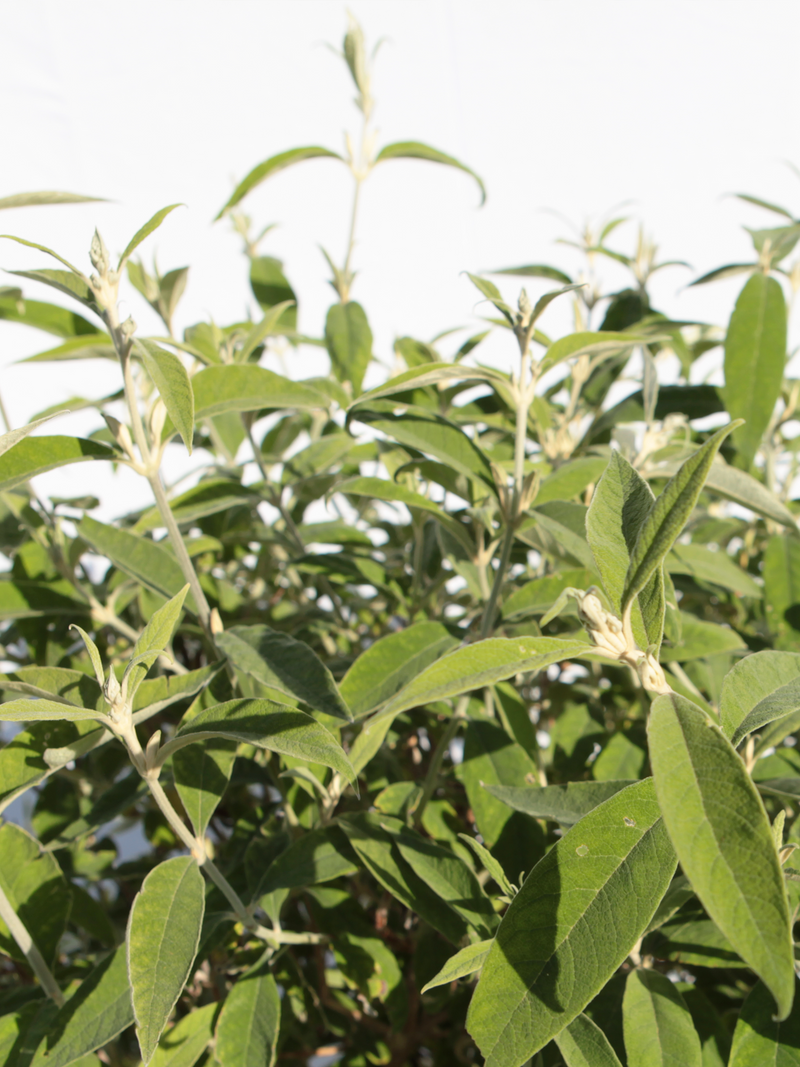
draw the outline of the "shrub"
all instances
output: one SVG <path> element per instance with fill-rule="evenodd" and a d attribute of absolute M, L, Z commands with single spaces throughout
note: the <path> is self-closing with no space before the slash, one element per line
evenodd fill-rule
<path fill-rule="evenodd" d="M 171 212 L 165 207 L 137 232 L 116 265 L 95 233 L 89 276 L 51 251 L 60 268 L 16 272 L 68 296 L 69 307 L 32 300 L 14 287 L 0 293 L 0 318 L 50 331 L 60 340 L 38 360 L 117 358 L 127 415 L 119 421 L 95 400 L 106 425 L 85 439 L 33 433 L 52 413 L 0 438 L 1 548 L 12 564 L 0 582 L 6 671 L 0 720 L 26 724 L 0 751 L 0 807 L 32 790 L 31 828 L 0 824 L 0 1049 L 9 1067 L 98 1063 L 233 1067 L 337 1058 L 349 1066 L 487 1062 L 488 1067 L 681 1064 L 795 1062 L 799 1045 L 792 929 L 800 897 L 790 855 L 800 840 L 800 762 L 793 748 L 800 717 L 800 546 L 792 491 L 799 438 L 791 436 L 800 387 L 785 377 L 788 257 L 800 234 L 792 213 L 757 200 L 781 225 L 753 232 L 754 262 L 714 270 L 695 284 L 738 273 L 747 276 L 726 331 L 672 320 L 650 307 L 648 280 L 660 265 L 644 240 L 631 258 L 608 246 L 617 219 L 584 240 L 588 272 L 581 282 L 548 265 L 497 272 L 558 284 L 535 301 L 523 290 L 513 306 L 489 278 L 471 276 L 491 315 L 447 360 L 435 342 L 399 337 L 394 352 L 406 369 L 363 392 L 373 342 L 366 311 L 351 297 L 353 236 L 343 265 L 329 261 L 335 293 L 322 340 L 299 334 L 295 294 L 278 260 L 260 254 L 239 206 L 251 189 L 285 167 L 334 152 L 306 146 L 266 159 L 239 185 L 222 211 L 243 235 L 259 321 L 172 329 L 188 270 L 150 273 L 132 254 Z M 93 519 L 94 498 L 41 499 L 35 476 L 66 464 L 99 461 L 128 466 L 150 483 L 154 506 L 108 524 Z M 442 152 L 414 142 L 372 147 L 370 61 L 355 22 L 343 42 L 366 132 L 347 160 L 358 190 L 375 165 L 409 156 L 477 174 Z M 270 347 L 325 344 L 330 376 L 292 381 L 260 365 Z M 166 336 L 147 338 L 117 316 L 119 285 L 130 283 L 160 315 Z M 165 448 L 200 449 L 204 465 L 197 484 L 180 494 L 163 485 L 161 463 Z M 482 365 L 480 345 L 489 329 L 503 329 L 520 362 L 512 375 Z M 554 298 L 573 302 L 576 330 L 553 341 L 539 321 Z M 694 361 L 724 344 L 725 387 L 691 383 Z M 602 255 L 631 270 L 630 287 L 607 294 L 592 269 Z M 637 366 L 642 387 L 613 405 L 609 390 Z M 655 362 L 670 353 L 681 366 L 678 382 L 660 387 Z M 135 828 L 146 848 L 119 856 L 119 831 Z M 0 200 L 4 206 L 70 199 L 63 193 Z"/>

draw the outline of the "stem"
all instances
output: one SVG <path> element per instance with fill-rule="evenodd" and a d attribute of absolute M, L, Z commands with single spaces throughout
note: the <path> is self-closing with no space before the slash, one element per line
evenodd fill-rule
<path fill-rule="evenodd" d="M 461 697 L 451 719 L 440 739 L 431 759 L 423 786 L 423 792 L 414 812 L 414 822 L 419 828 L 423 813 L 437 786 L 443 758 L 464 719 L 466 709 L 469 699 L 469 694 Z"/>
<path fill-rule="evenodd" d="M 348 241 L 348 247 L 343 269 L 343 273 L 345 277 L 349 274 L 350 264 L 355 243 L 355 235 L 361 187 L 364 179 L 360 177 L 355 177 L 355 186 Z"/>
<path fill-rule="evenodd" d="M 4 891 L 0 886 L 0 917 L 6 925 L 47 995 L 60 1007 L 64 1005 L 65 999 L 50 970 L 27 929 L 19 918 Z"/>
<path fill-rule="evenodd" d="M 482 619 L 480 637 L 485 640 L 493 630 L 494 620 L 500 595 L 511 553 L 515 536 L 514 526 L 510 523 L 506 526 L 500 560 L 495 575 L 490 595 L 485 607 Z"/>
<path fill-rule="evenodd" d="M 183 574 L 189 584 L 197 606 L 199 619 L 204 630 L 210 634 L 210 624 L 211 610 L 206 598 L 168 501 L 159 472 L 154 472 L 148 479 L 162 518 L 167 529 Z"/>

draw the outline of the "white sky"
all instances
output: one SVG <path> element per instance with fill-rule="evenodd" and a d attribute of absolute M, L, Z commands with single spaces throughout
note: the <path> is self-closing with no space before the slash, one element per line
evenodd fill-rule
<path fill-rule="evenodd" d="M 461 272 L 546 261 L 572 272 L 580 265 L 574 253 L 552 242 L 567 229 L 547 208 L 580 224 L 627 199 L 666 257 L 689 260 L 695 271 L 665 270 L 653 284 L 654 306 L 677 317 L 725 323 L 742 280 L 686 291 L 690 279 L 725 262 L 751 259 L 749 238 L 740 227 L 774 225 L 778 219 L 723 195 L 748 191 L 800 213 L 800 182 L 782 161 L 800 162 L 795 98 L 800 6 L 793 0 L 570 0 L 352 0 L 370 42 L 385 35 L 374 82 L 381 143 L 418 139 L 459 158 L 483 176 L 490 196 L 480 211 L 475 183 L 458 172 L 415 161 L 381 164 L 365 186 L 355 263 L 360 272 L 353 294 L 370 314 L 377 358 L 390 367 L 392 338 L 403 333 L 426 339 L 451 326 L 477 324 L 477 295 Z M 190 283 L 175 321 L 179 328 L 210 316 L 223 325 L 253 310 L 245 260 L 227 222 L 210 224 L 234 186 L 256 163 L 288 147 L 319 143 L 341 151 L 343 130 L 359 128 L 349 73 L 324 44 L 339 45 L 346 25 L 345 5 L 331 0 L 30 1 L 4 5 L 0 56 L 0 96 L 4 115 L 0 196 L 34 189 L 63 189 L 110 198 L 110 203 L 3 211 L 0 229 L 49 245 L 88 269 L 86 254 L 95 224 L 115 252 L 158 207 L 184 201 L 142 249 L 146 264 L 157 251 L 160 269 L 191 265 Z M 352 179 L 340 163 L 311 160 L 263 184 L 244 204 L 258 226 L 278 222 L 261 251 L 281 257 L 299 295 L 301 329 L 319 336 L 332 296 L 319 244 L 341 261 L 349 218 Z M 74 395 L 100 396 L 118 386 L 117 368 L 102 361 L 19 367 L 13 362 L 56 343 L 44 335 L 0 322 L 0 388 L 17 426 L 47 405 Z M 42 493 L 106 492 L 107 474 L 98 463 L 42 476 Z M 39 254 L 2 241 L 0 267 L 49 266 Z M 146 332 L 160 332 L 157 319 L 129 286 L 123 306 Z M 147 502 L 147 492 L 126 471 L 116 495 L 117 511 Z M 97 426 L 97 416 L 76 414 L 50 424 L 47 432 L 86 433 Z M 325 358 L 306 348 L 291 363 L 293 377 L 320 373 Z M 551 307 L 541 325 L 553 334 L 569 328 L 567 303 Z M 511 363 L 511 339 L 499 338 L 486 353 L 499 363 Z M 634 223 L 616 233 L 613 247 L 632 252 L 636 231 Z M 24 283 L 30 298 L 60 300 L 32 283 Z M 503 290 L 514 299 L 520 283 L 511 279 Z M 607 268 L 609 283 L 619 284 L 622 276 Z M 183 462 L 177 446 L 170 470 Z"/>

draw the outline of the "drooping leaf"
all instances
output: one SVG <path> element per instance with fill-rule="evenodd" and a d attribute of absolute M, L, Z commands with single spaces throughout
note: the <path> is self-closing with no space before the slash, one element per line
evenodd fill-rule
<path fill-rule="evenodd" d="M 677 539 L 689 518 L 701 492 L 715 455 L 725 438 L 740 423 L 732 422 L 718 431 L 684 463 L 653 504 L 641 526 L 633 549 L 621 596 L 621 605 L 624 612 L 634 597 L 645 588 L 652 574 L 654 574 Z"/>
<path fill-rule="evenodd" d="M 204 883 L 196 862 L 192 857 L 180 856 L 162 862 L 149 873 L 134 901 L 129 918 L 127 936 L 127 955 L 137 1036 L 145 1066 L 149 1063 L 155 1052 L 161 1034 L 189 976 L 199 942 L 205 903 Z"/>
<path fill-rule="evenodd" d="M 329 407 L 329 401 L 321 392 L 302 382 L 294 382 L 257 365 L 230 364 L 205 367 L 191 379 L 195 402 L 195 417 L 196 421 L 227 412 L 255 411 L 266 408 L 273 409 L 323 409 Z"/>
<path fill-rule="evenodd" d="M 276 981 L 266 966 L 261 965 L 243 975 L 236 983 L 224 1002 L 216 1028 L 215 1057 L 223 1067 L 274 1067 L 281 1015 L 281 1002 Z"/>
<path fill-rule="evenodd" d="M 228 701 L 203 710 L 181 725 L 174 738 L 162 750 L 165 756 L 188 744 L 213 738 L 226 737 L 314 763 L 320 763 L 337 771 L 354 784 L 355 776 L 350 762 L 334 736 L 319 723 L 303 712 L 267 700 L 246 698 Z"/>
<path fill-rule="evenodd" d="M 33 192 L 16 194 L 0 198 L 0 210 L 30 206 L 94 202 L 105 202 L 103 198 L 88 196 L 66 192 L 52 191 Z"/>
<path fill-rule="evenodd" d="M 675 694 L 655 698 L 648 723 L 649 750 L 657 795 L 669 834 L 684 871 L 707 912 L 748 965 L 768 984 L 778 1004 L 779 1015 L 784 1019 L 791 1009 L 794 986 L 794 969 L 787 902 L 782 873 L 764 806 L 742 762 L 718 726 L 694 703 Z"/>
<path fill-rule="evenodd" d="M 199 752 L 194 746 L 175 751 L 172 762 L 176 788 L 196 835 L 201 838 L 205 835 L 208 824 L 225 791 L 231 776 L 236 756 L 237 743 L 227 739 L 208 739 Z"/>
<path fill-rule="evenodd" d="M 487 957 L 492 944 L 492 938 L 468 945 L 452 956 L 434 978 L 427 982 L 420 991 L 423 994 L 431 989 L 454 982 L 458 979 L 479 971 Z"/>
<path fill-rule="evenodd" d="M 488 368 L 474 368 L 452 363 L 428 362 L 391 377 L 387 382 L 362 394 L 351 404 L 351 408 L 355 413 L 360 408 L 366 408 L 373 401 L 413 389 L 425 387 L 443 382 L 457 382 L 479 381 L 506 387 L 509 385 L 507 376 Z"/>
<path fill-rule="evenodd" d="M 41 269 L 28 271 L 18 270 L 8 272 L 14 275 L 42 283 L 77 300 L 96 314 L 100 314 L 93 292 L 82 278 L 70 271 L 47 269 Z"/>
<path fill-rule="evenodd" d="M 333 372 L 339 380 L 351 382 L 356 396 L 360 393 L 365 372 L 372 357 L 373 336 L 364 309 L 356 302 L 351 301 L 344 304 L 335 304 L 331 306 L 326 317 L 325 340 Z"/>
<path fill-rule="evenodd" d="M 180 434 L 189 453 L 191 455 L 195 413 L 192 383 L 184 365 L 177 355 L 161 347 L 151 340 L 136 340 L 134 347 L 142 359 L 148 374 L 154 383 L 171 419 L 173 424 Z"/>
<path fill-rule="evenodd" d="M 107 446 L 96 441 L 66 436 L 44 436 L 22 439 L 0 457 L 0 492 L 23 484 L 37 475 L 70 464 L 92 460 L 114 460 L 119 458 L 117 453 Z"/>
<path fill-rule="evenodd" d="M 565 1067 L 621 1067 L 620 1062 L 603 1031 L 585 1014 L 580 1014 L 563 1030 L 554 1039 L 565 1061 Z"/>
<path fill-rule="evenodd" d="M 270 257 L 259 256 L 251 259 L 249 278 L 252 291 L 261 308 L 265 312 L 279 304 L 284 306 L 279 319 L 280 329 L 297 330 L 297 295 L 283 273 L 283 266 L 280 260 Z"/>
<path fill-rule="evenodd" d="M 777 1067 L 797 1067 L 800 1063 L 800 1015 L 795 1011 L 784 1021 L 775 1020 L 775 1003 L 768 988 L 763 982 L 759 982 L 752 990 L 742 1006 L 734 1032 L 728 1067 L 760 1067 L 773 1064 Z M 798 983 L 795 979 L 795 991 Z"/>
<path fill-rule="evenodd" d="M 5 822 L 0 827 L 0 886 L 46 962 L 52 964 L 59 941 L 65 930 L 71 903 L 69 888 L 58 864 L 52 854 L 42 851 L 38 842 L 27 832 L 13 823 Z M 0 950 L 15 960 L 25 962 L 25 956 L 0 918 Z"/>
<path fill-rule="evenodd" d="M 324 148 L 316 146 L 309 146 L 290 150 L 271 157 L 257 166 L 239 183 L 231 196 L 215 218 L 215 221 L 222 217 L 229 209 L 237 205 L 249 192 L 263 181 L 284 169 L 300 161 L 313 158 L 332 158 L 341 160 L 341 156 L 336 153 Z"/>
<path fill-rule="evenodd" d="M 757 269 L 758 264 L 754 262 L 744 263 L 729 264 L 711 271 L 702 276 L 689 284 L 691 286 L 695 286 L 709 283 L 714 281 L 726 279 L 744 273 L 752 273 Z"/>
<path fill-rule="evenodd" d="M 376 164 L 389 159 L 409 158 L 425 160 L 456 168 L 470 175 L 477 182 L 481 195 L 481 206 L 485 202 L 486 196 L 485 186 L 479 176 L 470 168 L 463 164 L 453 157 L 420 142 L 399 142 L 384 146 L 374 159 Z"/>
<path fill-rule="evenodd" d="M 218 636 L 217 645 L 229 658 L 236 669 L 247 673 L 269 687 L 292 697 L 329 716 L 351 722 L 351 714 L 340 694 L 332 675 L 310 646 L 286 633 L 272 629 L 265 625 L 233 627 Z"/>
<path fill-rule="evenodd" d="M 107 721 L 104 714 L 95 710 L 71 706 L 70 704 L 42 699 L 27 700 L 20 699 L 6 702 L 0 705 L 0 720 L 20 722 L 66 720 L 70 721 L 93 720 L 103 722 Z"/>
<path fill-rule="evenodd" d="M 120 946 L 94 966 L 76 991 L 59 1011 L 34 1057 L 30 1067 L 65 1067 L 110 1042 L 134 1022 L 125 946 Z"/>
<path fill-rule="evenodd" d="M 779 281 L 758 271 L 752 275 L 739 295 L 728 328 L 725 346 L 725 385 L 723 393 L 727 409 L 733 420 L 744 419 L 744 423 L 734 433 L 733 440 L 740 455 L 743 468 L 749 469 L 762 437 L 772 417 L 783 379 L 787 338 L 786 303 Z"/>
<path fill-rule="evenodd" d="M 4 296 L 0 301 L 0 320 L 21 323 L 62 338 L 68 339 L 84 336 L 97 336 L 97 326 L 70 309 L 44 302 L 26 299 L 19 300 Z"/>
<path fill-rule="evenodd" d="M 561 271 L 555 268 L 545 265 L 524 265 L 517 267 L 500 269 L 484 272 L 497 275 L 512 275 L 516 276 L 544 278 L 548 280 L 555 281 L 567 285 L 572 283 L 572 279 Z"/>
<path fill-rule="evenodd" d="M 176 208 L 185 205 L 177 204 L 172 204 L 158 211 L 134 234 L 121 256 L 118 264 L 117 271 L 121 272 L 125 263 L 138 246 L 153 232 L 158 228 L 166 217 Z"/>
<path fill-rule="evenodd" d="M 529 875 L 504 916 L 472 1000 L 466 1024 L 485 1058 L 487 1067 L 520 1067 L 576 1017 L 607 982 L 646 928 L 673 875 L 676 863 L 655 797 L 652 781 L 648 779 L 619 792 L 586 816 L 559 840 Z M 634 896 L 628 892 L 632 882 L 640 888 Z"/>
<path fill-rule="evenodd" d="M 515 786 L 484 783 L 484 788 L 493 796 L 511 808 L 537 818 L 551 820 L 570 828 L 596 807 L 623 789 L 633 784 L 634 780 L 605 780 L 601 781 L 571 782 L 543 787 L 535 786 Z"/>
<path fill-rule="evenodd" d="M 650 1067 L 669 1067 L 679 1063 L 688 1067 L 703 1067 L 701 1044 L 684 1001 L 669 978 L 654 970 L 635 969 L 628 975 L 623 1004 L 623 1017 L 626 1052 L 630 1063 Z"/>
<path fill-rule="evenodd" d="M 776 719 L 800 710 L 800 655 L 788 652 L 764 650 L 745 657 L 728 672 L 723 681 L 720 698 L 720 726 L 735 748 L 749 733 Z"/>

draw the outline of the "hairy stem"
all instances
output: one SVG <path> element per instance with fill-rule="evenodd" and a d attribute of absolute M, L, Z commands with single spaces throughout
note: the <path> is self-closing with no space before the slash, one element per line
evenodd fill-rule
<path fill-rule="evenodd" d="M 210 633 L 211 610 L 200 583 L 166 495 L 159 471 L 155 472 L 148 479 L 162 518 L 166 527 L 182 572 L 188 582 L 197 607 L 199 620 L 205 632 Z"/>
<path fill-rule="evenodd" d="M 65 1003 L 65 999 L 50 970 L 27 929 L 16 913 L 1 886 L 0 889 L 0 917 L 6 925 L 47 995 L 60 1007 Z"/>

